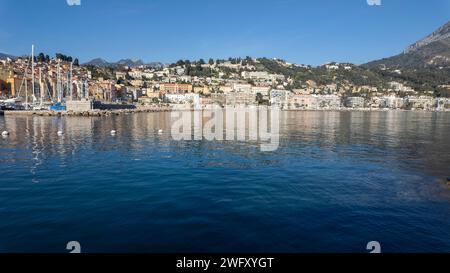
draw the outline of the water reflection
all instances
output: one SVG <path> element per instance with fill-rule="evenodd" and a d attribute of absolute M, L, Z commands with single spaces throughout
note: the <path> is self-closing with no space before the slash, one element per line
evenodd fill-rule
<path fill-rule="evenodd" d="M 435 176 L 449 176 L 450 156 L 446 151 L 450 150 L 450 143 L 447 139 L 450 132 L 450 115 L 445 113 L 385 112 L 349 112 L 303 111 L 301 112 L 283 112 L 280 118 L 280 140 L 283 147 L 297 147 L 313 146 L 332 151 L 343 155 L 368 156 L 375 154 L 397 160 L 407 166 L 410 162 L 416 169 L 419 162 L 424 171 L 431 171 Z M 116 150 L 125 153 L 136 151 L 140 152 L 155 145 L 169 149 L 186 145 L 202 150 L 201 144 L 211 148 L 213 144 L 198 143 L 198 141 L 175 143 L 170 133 L 172 121 L 169 113 L 154 113 L 152 114 L 139 114 L 101 118 L 18 117 L 7 116 L 0 120 L 0 127 L 8 130 L 11 134 L 1 141 L 2 161 L 16 162 L 31 159 L 31 173 L 43 164 L 48 157 L 57 156 L 64 167 L 67 158 L 81 150 L 102 151 Z M 223 141 L 233 152 L 248 151 L 241 146 L 256 146 L 256 142 L 241 143 L 236 150 L 235 142 Z M 116 129 L 118 133 L 114 138 L 109 132 Z M 60 130 L 65 133 L 61 137 L 56 133 Z M 193 136 L 199 128 L 194 127 Z M 162 129 L 164 134 L 157 134 Z"/>

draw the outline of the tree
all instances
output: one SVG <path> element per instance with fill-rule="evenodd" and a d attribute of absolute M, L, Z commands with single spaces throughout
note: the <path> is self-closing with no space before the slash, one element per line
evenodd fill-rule
<path fill-rule="evenodd" d="M 37 60 L 38 58 L 38 62 L 45 62 L 45 55 L 43 53 L 39 53 Z"/>
<path fill-rule="evenodd" d="M 259 103 L 257 104 L 261 104 L 263 101 L 263 95 L 262 94 L 258 92 L 256 95 L 256 101 Z"/>
<path fill-rule="evenodd" d="M 68 62 L 72 62 L 73 58 L 70 56 L 65 55 L 60 53 L 56 53 L 55 55 L 56 59 L 58 59 L 62 61 Z"/>
<path fill-rule="evenodd" d="M 73 65 L 78 66 L 79 66 L 79 62 L 78 58 L 75 58 L 74 62 L 73 60 Z"/>
<path fill-rule="evenodd" d="M 204 65 L 205 63 L 204 59 L 200 59 L 198 63 L 201 65 Z"/>
<path fill-rule="evenodd" d="M 50 62 L 50 56 L 49 55 L 45 55 L 45 60 L 47 63 Z"/>
<path fill-rule="evenodd" d="M 211 58 L 210 58 L 208 63 L 210 64 L 208 65 L 214 65 L 214 60 Z"/>
<path fill-rule="evenodd" d="M 176 66 L 184 66 L 185 64 L 186 63 L 182 60 L 180 60 L 176 62 Z"/>

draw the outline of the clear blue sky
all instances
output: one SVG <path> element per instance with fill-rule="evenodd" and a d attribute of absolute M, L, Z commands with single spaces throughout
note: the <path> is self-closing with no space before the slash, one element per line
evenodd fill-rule
<path fill-rule="evenodd" d="M 32 42 L 36 44 L 37 50 L 53 55 L 57 52 L 78 57 L 82 63 L 98 56 L 112 62 L 124 58 L 142 59 L 148 61 L 172 62 L 179 59 L 226 58 L 231 56 L 276 57 L 292 62 L 317 65 L 329 61 L 361 63 L 399 53 L 408 45 L 425 36 L 450 20 L 450 0 L 382 0 L 382 6 L 369 6 L 365 0 L 175 0 L 81 0 L 81 6 L 69 6 L 65 0 L 0 0 L 0 52 L 18 55 L 29 53 Z"/>

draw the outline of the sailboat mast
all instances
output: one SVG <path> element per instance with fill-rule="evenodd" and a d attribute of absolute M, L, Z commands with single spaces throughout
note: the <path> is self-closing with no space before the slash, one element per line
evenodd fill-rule
<path fill-rule="evenodd" d="M 44 93 L 42 79 L 42 68 L 39 68 L 39 84 L 40 98 L 40 102 L 41 108 L 43 103 Z"/>
<path fill-rule="evenodd" d="M 35 64 L 34 63 L 34 43 L 32 46 L 32 54 L 31 59 L 32 63 L 31 67 L 32 71 L 32 90 L 33 102 L 34 104 L 35 94 L 35 82 L 34 75 L 35 77 L 34 68 Z"/>
<path fill-rule="evenodd" d="M 61 85 L 60 68 L 60 61 L 58 58 L 57 71 L 57 96 L 58 102 L 61 102 Z"/>
<path fill-rule="evenodd" d="M 25 110 L 28 110 L 28 86 L 27 82 L 28 82 L 27 76 L 28 72 L 27 74 L 28 65 L 25 70 L 25 76 L 24 74 L 25 82 Z"/>
<path fill-rule="evenodd" d="M 68 71 L 66 75 L 67 79 L 67 85 L 66 90 L 65 97 L 68 97 L 70 94 L 69 95 L 70 91 L 70 71 Z"/>
<path fill-rule="evenodd" d="M 71 62 L 70 65 L 70 78 L 69 82 L 70 86 L 69 88 L 70 92 L 70 100 L 74 99 L 73 98 L 73 82 L 72 84 L 73 76 L 73 62 Z"/>
<path fill-rule="evenodd" d="M 89 85 L 87 80 L 84 81 L 84 86 L 85 98 L 88 99 L 89 97 Z"/>

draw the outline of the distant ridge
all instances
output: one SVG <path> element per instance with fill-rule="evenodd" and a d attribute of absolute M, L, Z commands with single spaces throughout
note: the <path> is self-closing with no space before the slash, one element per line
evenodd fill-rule
<path fill-rule="evenodd" d="M 101 58 L 97 58 L 83 64 L 85 66 L 89 66 L 89 65 L 101 68 L 112 67 L 116 67 L 120 65 L 123 66 L 132 67 L 130 68 L 141 66 L 145 66 L 157 68 L 164 67 L 163 63 L 157 62 L 145 63 L 141 60 L 122 59 L 117 62 L 113 63 L 107 61 Z"/>
<path fill-rule="evenodd" d="M 125 66 L 130 67 L 136 67 L 144 65 L 144 62 L 141 60 L 121 59 L 123 60 L 118 61 L 116 64 Z"/>
<path fill-rule="evenodd" d="M 101 68 L 109 67 L 113 67 L 115 65 L 113 64 L 108 62 L 101 58 L 97 58 L 83 64 L 85 66 L 93 66 Z"/>
<path fill-rule="evenodd" d="M 17 57 L 12 55 L 1 53 L 0 54 L 0 59 L 6 59 L 8 58 L 13 59 L 17 59 Z"/>

